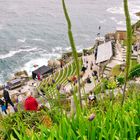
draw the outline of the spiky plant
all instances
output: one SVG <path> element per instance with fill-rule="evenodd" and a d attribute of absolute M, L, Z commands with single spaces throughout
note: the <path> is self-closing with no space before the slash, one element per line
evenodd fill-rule
<path fill-rule="evenodd" d="M 78 89 L 79 95 L 80 107 L 82 108 L 81 94 L 80 85 L 80 71 L 78 57 L 77 51 L 75 46 L 75 42 L 73 36 L 72 29 L 71 31 L 72 26 L 71 23 L 67 10 L 65 3 L 65 0 L 62 0 L 63 8 L 65 17 L 67 22 L 68 28 L 68 34 L 69 40 L 72 50 L 73 55 L 76 65 L 76 69 L 78 80 Z"/>
<path fill-rule="evenodd" d="M 125 82 L 123 92 L 122 105 L 123 105 L 125 97 L 125 93 L 128 79 L 128 77 L 130 66 L 131 53 L 132 47 L 132 31 L 131 20 L 128 7 L 128 0 L 125 0 L 123 1 L 124 5 L 124 11 L 126 19 L 127 34 L 127 47 L 126 62 L 126 69 L 125 78 Z"/>

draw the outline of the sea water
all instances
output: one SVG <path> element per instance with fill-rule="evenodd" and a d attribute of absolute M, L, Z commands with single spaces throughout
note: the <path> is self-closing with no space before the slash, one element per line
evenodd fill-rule
<path fill-rule="evenodd" d="M 68 39 L 67 32 L 67 27 L 62 8 L 61 0 L 0 0 L 0 82 L 2 83 L 6 81 L 15 72 L 19 70 L 25 69 L 30 73 L 34 69 L 34 65 L 47 65 L 48 59 L 54 59 L 59 58 L 63 52 L 71 50 Z M 72 24 L 72 28 L 76 44 L 78 50 L 88 47 L 93 46 L 94 40 L 98 32 L 99 32 L 103 35 L 108 32 L 114 32 L 117 26 L 125 26 L 125 20 L 123 10 L 123 5 L 122 0 L 65 0 L 67 5 L 69 14 L 71 18 Z M 137 21 L 139 19 L 135 15 L 136 12 L 140 11 L 140 0 L 129 0 L 130 11 L 133 22 Z M 101 30 L 99 31 L 99 26 L 101 26 Z"/>

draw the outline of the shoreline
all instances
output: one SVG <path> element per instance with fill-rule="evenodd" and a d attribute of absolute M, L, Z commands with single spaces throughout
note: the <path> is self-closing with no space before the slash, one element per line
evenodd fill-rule
<path fill-rule="evenodd" d="M 51 59 L 43 57 L 38 57 L 38 58 L 34 60 L 34 59 L 29 60 L 31 61 L 26 62 L 22 68 L 21 67 L 17 68 L 14 72 L 10 73 L 10 75 L 7 79 L 3 80 L 5 82 L 1 82 L 0 80 L 0 86 L 2 86 L 8 81 L 14 78 L 14 75 L 19 72 L 25 71 L 27 72 L 29 77 L 31 77 L 31 72 L 40 67 L 44 65 L 48 66 L 46 65 L 48 65 L 48 61 L 56 60 L 60 61 L 58 60 L 61 60 L 64 54 L 72 54 L 72 51 L 70 50 L 71 48 L 68 50 L 67 50 L 64 52 L 60 54 L 58 55 L 60 56 L 54 57 Z M 92 46 L 82 49 L 77 50 L 78 53 L 82 53 L 84 49 L 85 50 L 88 50 L 92 48 L 94 46 Z M 34 65 L 39 65 L 35 68 L 34 69 Z M 52 55 L 54 55 L 53 52 Z M 41 64 L 39 63 L 42 62 Z M 3 77 L 2 75 L 1 77 Z"/>

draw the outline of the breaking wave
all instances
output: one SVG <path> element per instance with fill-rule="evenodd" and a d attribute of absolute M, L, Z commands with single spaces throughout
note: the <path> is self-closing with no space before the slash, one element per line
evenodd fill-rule
<path fill-rule="evenodd" d="M 34 51 L 38 48 L 32 48 L 30 49 L 20 49 L 16 51 L 10 51 L 10 52 L 6 54 L 0 55 L 0 59 L 3 59 L 11 57 L 19 53 L 24 52 L 29 52 Z"/>

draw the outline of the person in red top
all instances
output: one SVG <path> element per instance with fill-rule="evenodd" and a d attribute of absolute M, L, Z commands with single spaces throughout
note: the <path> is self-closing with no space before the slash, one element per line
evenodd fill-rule
<path fill-rule="evenodd" d="M 25 110 L 28 111 L 37 111 L 38 109 L 38 103 L 34 97 L 32 97 L 30 93 L 26 96 L 28 96 L 25 101 L 24 106 Z"/>
<path fill-rule="evenodd" d="M 37 75 L 38 80 L 41 81 L 41 77 L 39 73 Z"/>

